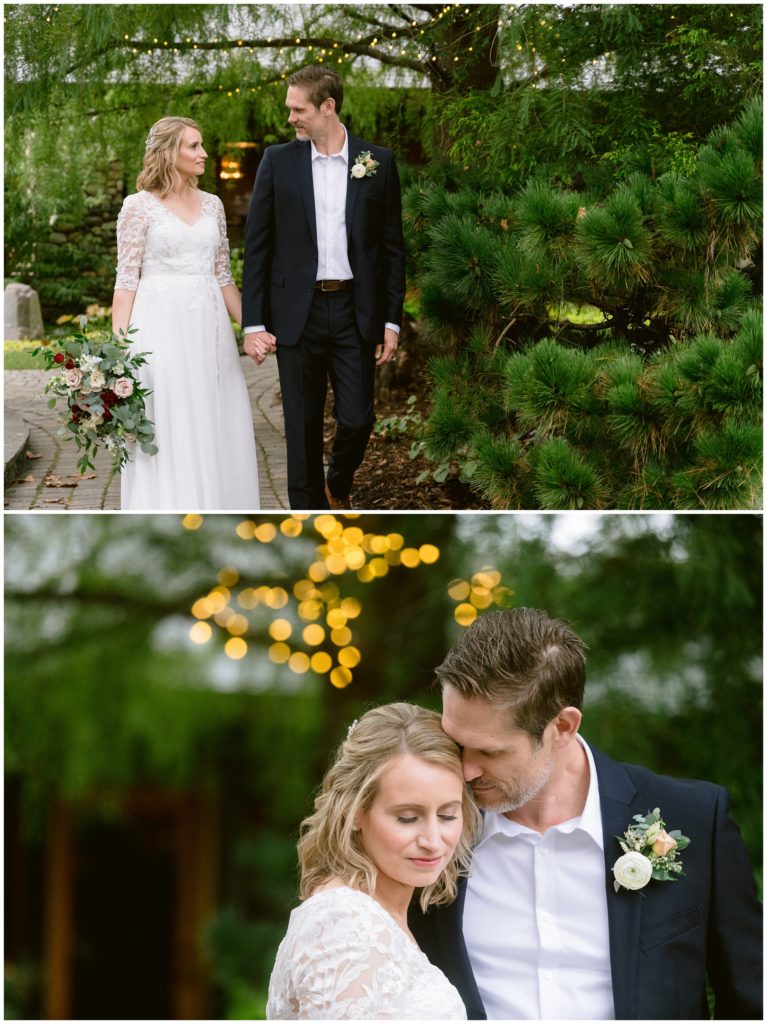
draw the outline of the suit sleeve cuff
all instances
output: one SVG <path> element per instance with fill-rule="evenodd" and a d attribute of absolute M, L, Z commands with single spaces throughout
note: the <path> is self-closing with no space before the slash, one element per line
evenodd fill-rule
<path fill-rule="evenodd" d="M 386 322 L 384 326 L 386 329 L 390 329 L 394 331 L 398 336 L 401 329 L 399 325 L 390 322 Z"/>

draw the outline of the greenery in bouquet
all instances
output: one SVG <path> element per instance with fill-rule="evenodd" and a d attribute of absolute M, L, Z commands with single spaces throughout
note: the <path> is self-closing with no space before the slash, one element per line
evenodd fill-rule
<path fill-rule="evenodd" d="M 150 391 L 140 386 L 137 371 L 146 361 L 142 353 L 132 352 L 129 337 L 136 329 L 130 328 L 118 336 L 107 330 L 89 328 L 86 317 L 80 317 L 80 330 L 38 348 L 35 353 L 43 358 L 47 368 L 60 371 L 46 383 L 45 392 L 52 394 L 48 404 L 52 409 L 60 398 L 65 400 L 67 408 L 60 410 L 63 424 L 59 435 L 73 440 L 82 453 L 77 465 L 82 473 L 94 468 L 91 460 L 95 451 L 103 447 L 110 453 L 116 471 L 123 468 L 137 444 L 148 455 L 156 454 L 158 449 L 154 443 L 154 424 L 146 417 L 145 400 Z"/>

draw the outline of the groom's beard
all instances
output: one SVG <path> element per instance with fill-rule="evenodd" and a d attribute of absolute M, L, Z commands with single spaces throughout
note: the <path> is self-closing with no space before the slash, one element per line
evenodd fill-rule
<path fill-rule="evenodd" d="M 475 800 L 480 808 L 500 814 L 516 811 L 535 799 L 550 781 L 554 772 L 554 760 L 549 758 L 537 763 L 534 758 L 532 766 L 533 772 L 511 785 L 481 778 L 472 781 L 471 785 Z"/>

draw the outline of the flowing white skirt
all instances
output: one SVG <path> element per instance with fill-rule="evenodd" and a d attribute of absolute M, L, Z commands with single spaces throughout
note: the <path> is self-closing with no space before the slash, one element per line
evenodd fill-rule
<path fill-rule="evenodd" d="M 121 475 L 121 508 L 129 510 L 251 510 L 259 508 L 258 473 L 251 407 L 234 335 L 221 291 L 213 275 L 153 274 L 140 279 L 130 320 L 138 333 L 131 336 L 133 352 L 149 353 L 140 373 L 141 384 L 153 392 L 147 399 L 147 416 L 153 421 L 158 454 L 150 457 L 137 448 Z"/>

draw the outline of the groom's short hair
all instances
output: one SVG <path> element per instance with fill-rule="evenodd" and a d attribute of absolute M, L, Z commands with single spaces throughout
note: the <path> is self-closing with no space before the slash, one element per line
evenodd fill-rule
<path fill-rule="evenodd" d="M 310 101 L 317 109 L 327 98 L 333 98 L 335 102 L 335 112 L 340 115 L 343 99 L 343 85 L 340 77 L 333 69 L 317 64 L 305 66 L 288 76 L 287 81 L 288 86 L 297 86 L 306 90 Z"/>
<path fill-rule="evenodd" d="M 585 644 L 564 620 L 550 618 L 546 612 L 534 609 L 519 608 L 484 614 L 464 633 L 435 671 L 440 684 L 453 686 L 464 698 L 483 697 L 511 715 L 515 725 L 540 740 L 547 724 L 566 706 L 582 708 L 585 680 Z"/>

